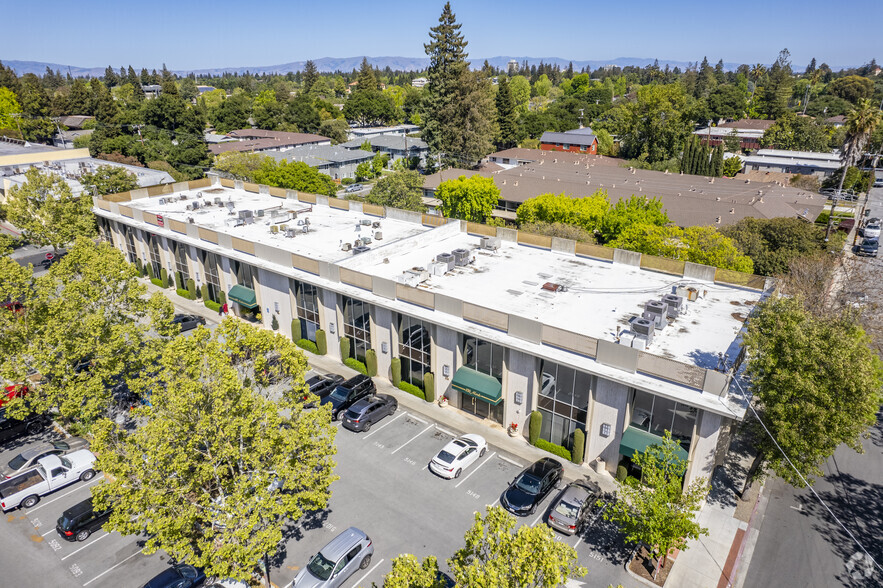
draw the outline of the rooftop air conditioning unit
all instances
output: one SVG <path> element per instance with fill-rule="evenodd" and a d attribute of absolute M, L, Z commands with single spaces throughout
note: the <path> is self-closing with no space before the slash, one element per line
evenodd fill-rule
<path fill-rule="evenodd" d="M 284 231 L 286 237 L 291 238 L 295 237 L 296 233 L 296 230 L 292 228 L 285 228 Z"/>
<path fill-rule="evenodd" d="M 466 266 L 469 261 L 469 250 L 461 248 L 457 248 L 459 249 L 454 249 L 451 253 L 454 257 L 456 267 L 457 266 Z"/>
<path fill-rule="evenodd" d="M 373 238 L 376 240 L 382 240 L 382 232 L 380 231 L 375 231 L 373 234 Z"/>
<path fill-rule="evenodd" d="M 371 224 L 372 228 L 376 229 L 381 227 L 381 225 L 380 221 L 373 221 Z"/>
<path fill-rule="evenodd" d="M 448 270 L 448 266 L 446 263 L 437 262 L 433 263 L 430 263 L 428 267 L 430 274 L 434 276 L 441 276 L 445 274 Z"/>
<path fill-rule="evenodd" d="M 350 251 L 352 248 L 353 247 L 351 243 L 347 242 L 344 242 L 341 247 L 341 250 L 344 251 Z"/>
<path fill-rule="evenodd" d="M 359 247 L 363 245 L 363 243 L 361 239 L 358 239 L 354 241 L 353 246 L 355 247 Z"/>
<path fill-rule="evenodd" d="M 436 256 L 436 262 L 445 265 L 446 271 L 450 271 L 454 269 L 455 265 L 455 257 L 450 253 L 444 252 L 446 253 L 441 253 Z"/>
<path fill-rule="evenodd" d="M 240 210 L 238 216 L 242 219 L 253 218 L 253 211 L 249 210 Z"/>
<path fill-rule="evenodd" d="M 652 342 L 655 330 L 655 325 L 653 321 L 639 317 L 635 317 L 631 322 L 631 330 L 636 334 L 636 339 L 640 337 L 645 339 L 648 346 Z"/>
<path fill-rule="evenodd" d="M 497 237 L 482 237 L 480 243 L 481 248 L 495 251 L 499 249 L 501 245 L 501 238 Z"/>
<path fill-rule="evenodd" d="M 683 312 L 685 305 L 685 298 L 681 296 L 673 294 L 667 294 L 662 297 L 663 302 L 667 303 L 668 307 L 667 314 L 668 318 L 676 319 L 681 312 Z"/>
<path fill-rule="evenodd" d="M 264 217 L 265 215 L 265 211 L 262 209 L 255 211 L 257 217 Z"/>
<path fill-rule="evenodd" d="M 365 237 L 362 237 L 362 243 L 365 245 L 367 245 L 371 243 L 372 242 L 372 238 L 367 236 L 363 236 Z"/>
<path fill-rule="evenodd" d="M 276 234 L 279 232 L 279 229 L 278 225 L 271 225 L 270 228 L 271 233 Z"/>
<path fill-rule="evenodd" d="M 220 197 L 215 197 L 213 200 L 215 205 L 220 206 L 224 203 Z"/>
<path fill-rule="evenodd" d="M 429 279 L 430 274 L 425 267 L 412 267 L 404 272 L 409 281 L 415 281 L 416 283 L 420 283 Z"/>
<path fill-rule="evenodd" d="M 283 231 L 287 231 L 289 227 L 288 226 L 287 224 L 281 224 L 280 226 L 280 230 Z"/>
<path fill-rule="evenodd" d="M 355 247 L 351 250 L 354 255 L 362 253 L 369 251 L 370 248 L 365 246 L 361 246 L 359 247 Z"/>
<path fill-rule="evenodd" d="M 360 221 L 360 225 L 363 226 L 370 226 L 372 225 L 372 221 L 369 219 L 363 219 Z"/>
<path fill-rule="evenodd" d="M 166 203 L 166 199 L 164 198 L 160 198 L 158 201 L 159 205 L 165 205 Z"/>
<path fill-rule="evenodd" d="M 636 336 L 634 332 L 627 330 L 620 332 L 619 339 L 619 344 L 629 347 L 632 347 L 634 341 Z"/>
<path fill-rule="evenodd" d="M 644 310 L 642 317 L 654 321 L 656 329 L 663 329 L 667 323 L 666 319 L 667 309 L 666 305 L 660 301 L 652 300 L 645 303 Z"/>

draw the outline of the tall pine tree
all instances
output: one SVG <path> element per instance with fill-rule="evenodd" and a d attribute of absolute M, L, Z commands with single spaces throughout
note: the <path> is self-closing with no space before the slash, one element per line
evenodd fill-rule
<path fill-rule="evenodd" d="M 715 177 L 720 177 L 723 175 L 724 153 L 722 145 L 717 145 L 713 151 L 711 162 L 711 175 Z"/>
<path fill-rule="evenodd" d="M 499 149 L 508 149 L 517 145 L 517 133 L 518 129 L 517 120 L 517 113 L 508 80 L 506 77 L 500 79 L 496 99 L 497 119 L 499 130 L 496 146 Z"/>
<path fill-rule="evenodd" d="M 311 60 L 307 60 L 304 67 L 303 74 L 303 94 L 309 94 L 311 90 L 319 78 L 319 74 L 314 62 Z"/>

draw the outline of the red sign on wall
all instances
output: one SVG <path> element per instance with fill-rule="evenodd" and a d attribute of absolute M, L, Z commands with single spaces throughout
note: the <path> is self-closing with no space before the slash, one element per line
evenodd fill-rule
<path fill-rule="evenodd" d="M 158 226 L 163 227 L 164 225 L 164 220 L 162 215 L 156 215 L 157 222 Z"/>

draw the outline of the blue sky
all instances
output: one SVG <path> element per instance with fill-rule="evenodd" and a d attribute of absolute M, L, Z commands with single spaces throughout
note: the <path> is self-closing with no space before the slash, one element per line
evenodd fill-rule
<path fill-rule="evenodd" d="M 172 69 L 273 65 L 312 58 L 387 55 L 422 57 L 429 27 L 436 25 L 443 1 L 372 2 L 349 0 L 251 0 L 144 0 L 8 1 L 3 8 L 4 33 L 0 37 L 0 60 L 42 61 L 87 67 L 131 65 L 158 69 L 164 62 Z M 675 3 L 643 0 L 593 3 L 582 0 L 521 1 L 457 0 L 451 3 L 468 43 L 471 58 L 504 55 L 554 57 L 577 60 L 604 60 L 619 57 L 651 57 L 694 62 L 707 55 L 710 62 L 771 63 L 781 48 L 789 48 L 795 66 L 804 66 L 812 56 L 833 66 L 866 64 L 873 56 L 883 63 L 882 19 L 879 0 L 848 0 L 843 5 L 819 0 L 719 2 L 684 0 Z"/>

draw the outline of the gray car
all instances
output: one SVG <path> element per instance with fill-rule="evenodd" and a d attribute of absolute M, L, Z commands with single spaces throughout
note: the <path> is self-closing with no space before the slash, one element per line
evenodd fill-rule
<path fill-rule="evenodd" d="M 25 450 L 16 455 L 8 462 L 0 467 L 0 474 L 4 479 L 9 478 L 23 472 L 36 467 L 38 460 L 49 455 L 62 455 L 76 450 L 88 448 L 89 444 L 86 440 L 78 437 L 71 437 L 66 439 L 38 445 Z"/>
<path fill-rule="evenodd" d="M 582 481 L 576 481 L 567 485 L 550 509 L 547 521 L 548 525 L 564 534 L 571 535 L 582 532 L 593 508 L 600 496 L 600 488 L 593 483 Z"/>
<path fill-rule="evenodd" d="M 372 541 L 364 532 L 354 527 L 350 527 L 335 538 L 312 557 L 307 565 L 286 588 L 336 588 L 340 586 L 359 569 L 366 569 L 370 564 L 374 550 Z"/>

